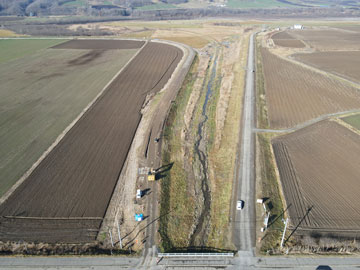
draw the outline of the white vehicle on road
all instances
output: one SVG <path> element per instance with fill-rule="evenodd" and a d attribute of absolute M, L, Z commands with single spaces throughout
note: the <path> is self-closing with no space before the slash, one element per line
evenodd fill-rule
<path fill-rule="evenodd" d="M 242 210 L 244 206 L 244 201 L 243 200 L 239 200 L 238 202 L 237 200 L 237 208 L 236 206 L 237 210 Z"/>

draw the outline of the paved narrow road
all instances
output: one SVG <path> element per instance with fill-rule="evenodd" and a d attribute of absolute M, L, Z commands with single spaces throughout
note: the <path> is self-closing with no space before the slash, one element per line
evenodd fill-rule
<path fill-rule="evenodd" d="M 254 217 L 255 213 L 254 200 L 254 140 L 252 131 L 254 122 L 254 62 L 254 33 L 250 37 L 249 46 L 245 93 L 242 124 L 242 139 L 240 147 L 240 166 L 238 166 L 237 178 L 237 198 L 233 198 L 236 200 L 242 200 L 245 202 L 243 210 L 236 210 L 236 207 L 233 207 L 235 222 L 233 226 L 233 232 L 234 242 L 240 254 L 253 255 L 253 251 L 255 234 L 254 228 L 255 228 Z"/>
<path fill-rule="evenodd" d="M 360 258 L 352 256 L 345 257 L 339 256 L 317 256 L 300 257 L 292 256 L 256 257 L 244 256 L 232 258 L 216 258 L 212 257 L 196 258 L 165 258 L 161 260 L 154 257 L 152 265 L 146 266 L 139 266 L 139 262 L 143 259 L 138 257 L 129 257 L 109 256 L 103 257 L 99 256 L 87 257 L 73 257 L 69 256 L 59 257 L 33 257 L 0 257 L 0 269 L 10 269 L 23 270 L 27 269 L 36 270 L 57 270 L 61 269 L 72 270 L 83 270 L 87 269 L 98 270 L 133 269 L 152 269 L 156 270 L 169 269 L 220 269 L 263 270 L 280 269 L 303 270 L 358 270 L 360 267 Z"/>

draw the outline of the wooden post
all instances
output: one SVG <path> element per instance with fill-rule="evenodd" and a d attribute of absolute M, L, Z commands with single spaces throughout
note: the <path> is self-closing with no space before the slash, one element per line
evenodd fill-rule
<path fill-rule="evenodd" d="M 120 232 L 120 227 L 118 219 L 117 222 L 118 235 L 120 247 L 122 250 L 123 246 L 122 248 L 122 242 Z"/>

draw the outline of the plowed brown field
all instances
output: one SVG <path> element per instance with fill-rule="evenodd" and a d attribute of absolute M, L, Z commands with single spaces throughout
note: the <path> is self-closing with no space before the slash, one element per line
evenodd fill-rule
<path fill-rule="evenodd" d="M 274 128 L 280 128 L 291 127 L 317 117 L 321 115 L 358 108 L 360 108 L 360 92 L 354 88 L 344 85 L 337 81 L 326 76 L 312 71 L 299 65 L 292 63 L 274 55 L 264 48 L 261 49 L 265 81 L 266 95 L 266 99 L 268 107 L 270 126 Z"/>
<path fill-rule="evenodd" d="M 316 49 L 321 50 L 340 50 L 338 51 L 347 50 L 360 50 L 360 37 L 359 33 L 346 31 L 331 29 L 305 29 L 303 30 L 288 30 L 287 32 L 292 36 L 305 42 Z"/>
<path fill-rule="evenodd" d="M 276 45 L 284 47 L 295 48 L 304 48 L 305 46 L 305 45 L 301 40 L 291 39 L 275 39 L 274 42 Z"/>
<path fill-rule="evenodd" d="M 287 32 L 285 31 L 283 31 L 272 35 L 271 37 L 273 40 L 288 39 L 295 39 L 294 37 Z"/>
<path fill-rule="evenodd" d="M 57 233 L 53 228 L 53 223 L 32 221 L 32 230 L 26 230 L 27 219 L 22 219 L 17 217 L 56 218 L 91 218 L 84 221 L 81 226 L 67 221 L 66 230 L 60 230 L 62 242 L 68 239 L 75 241 L 91 241 L 95 239 L 94 227 L 98 219 L 103 217 L 122 168 L 141 117 L 140 111 L 147 94 L 159 91 L 166 83 L 182 57 L 182 51 L 176 47 L 158 43 L 148 43 L 107 89 L 101 98 L 93 105 L 31 174 L 0 207 L 0 216 L 11 217 L 0 221 L 0 240 L 15 240 L 26 239 L 34 241 L 60 241 L 57 236 L 52 235 L 51 232 Z M 40 233 L 51 236 L 39 238 Z M 75 225 L 73 233 L 72 229 L 71 224 Z"/>
<path fill-rule="evenodd" d="M 345 26 L 337 26 L 335 27 L 343 30 L 344 30 L 356 32 L 360 33 L 360 25 L 349 25 Z"/>
<path fill-rule="evenodd" d="M 70 41 L 62 43 L 58 45 L 52 47 L 52 48 L 57 49 L 89 49 L 93 50 L 97 49 L 101 50 L 118 49 L 133 49 L 140 48 L 144 45 L 144 41 L 122 40 L 111 40 L 113 41 L 105 40 L 70 40 Z"/>
<path fill-rule="evenodd" d="M 331 72 L 351 80 L 355 81 L 360 82 L 360 51 L 332 51 L 330 52 L 317 52 L 309 54 L 299 54 L 295 55 L 296 59 L 307 64 L 323 70 Z"/>
<path fill-rule="evenodd" d="M 333 121 L 323 121 L 316 124 L 287 135 L 274 139 L 272 143 L 283 189 L 292 225 L 296 226 L 301 221 L 299 228 L 303 230 L 326 232 L 335 234 L 343 232 L 357 235 L 360 231 L 360 202 L 359 198 L 360 190 L 359 182 L 360 166 L 360 136 L 337 123 Z M 308 208 L 312 208 L 307 215 Z"/>
<path fill-rule="evenodd" d="M 35 52 L 30 50 L 34 44 L 28 40 L 16 39 L 18 40 L 2 40 L 0 47 L 5 49 L 9 55 L 16 53 L 19 47 L 29 54 L 0 64 L 0 172 L 0 196 L 4 195 L 31 167 L 52 144 L 57 138 L 96 97 L 110 81 L 136 53 L 139 49 L 105 50 L 71 50 L 41 49 Z M 34 40 L 40 45 L 56 43 L 51 41 Z M 4 53 L 0 48 L 0 54 Z"/>
<path fill-rule="evenodd" d="M 17 241 L 18 240 L 29 242 L 38 241 L 36 242 L 55 243 L 81 243 L 88 242 L 95 239 L 97 236 L 102 220 L 101 218 L 96 218 L 88 219 L 84 218 L 68 219 L 48 219 L 26 218 L 14 218 L 0 217 L 1 230 L 0 235 L 1 239 Z"/>

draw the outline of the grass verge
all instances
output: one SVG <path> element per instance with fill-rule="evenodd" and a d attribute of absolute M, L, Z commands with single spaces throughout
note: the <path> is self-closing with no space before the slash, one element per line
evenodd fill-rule
<path fill-rule="evenodd" d="M 19 36 L 19 35 L 12 31 L 4 29 L 0 29 L 0 37 L 12 37 Z"/>
<path fill-rule="evenodd" d="M 257 40 L 256 45 L 256 86 L 257 118 L 257 127 L 260 128 L 269 128 L 268 116 L 266 103 L 265 88 L 265 83 L 263 69 L 261 53 L 260 46 L 261 46 L 259 42 Z"/>
<path fill-rule="evenodd" d="M 164 39 L 176 42 L 183 43 L 190 46 L 194 48 L 201 48 L 208 44 L 209 42 L 209 40 L 203 37 L 199 36 L 175 36 L 167 35 L 161 36 L 157 36 L 157 38 L 162 39 Z"/>
<path fill-rule="evenodd" d="M 194 204 L 193 198 L 188 193 L 188 187 L 187 174 L 183 167 L 183 156 L 180 137 L 184 123 L 183 117 L 197 74 L 198 58 L 196 57 L 187 75 L 175 101 L 172 105 L 166 123 L 164 130 L 164 142 L 162 154 L 162 164 L 167 164 L 174 163 L 168 174 L 161 181 L 160 216 L 160 225 L 159 232 L 162 240 L 160 247 L 162 251 L 170 251 L 176 248 L 184 247 L 188 246 L 189 236 L 192 229 L 193 222 Z"/>
<path fill-rule="evenodd" d="M 262 198 L 269 198 L 266 202 L 267 208 L 271 213 L 269 220 L 269 225 L 264 236 L 263 235 L 260 250 L 261 253 L 265 253 L 270 250 L 279 246 L 281 238 L 281 234 L 283 227 L 282 219 L 283 211 L 283 206 L 276 173 L 275 170 L 275 163 L 271 149 L 271 140 L 274 135 L 268 134 L 258 134 L 259 150 L 259 159 L 261 170 L 261 182 Z"/>
<path fill-rule="evenodd" d="M 208 116 L 208 120 L 206 122 L 206 132 L 207 136 L 206 141 L 207 139 L 206 151 L 209 153 L 212 148 L 215 141 L 216 127 L 216 108 L 220 97 L 221 77 L 221 68 L 223 60 L 223 53 L 222 49 L 220 50 L 218 59 L 217 59 L 215 75 L 213 82 L 211 94 L 210 94 L 206 110 L 207 110 L 206 116 L 207 115 Z"/>

